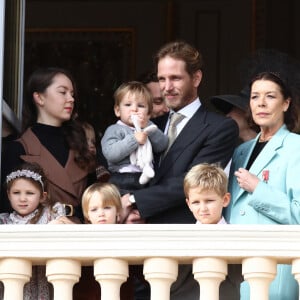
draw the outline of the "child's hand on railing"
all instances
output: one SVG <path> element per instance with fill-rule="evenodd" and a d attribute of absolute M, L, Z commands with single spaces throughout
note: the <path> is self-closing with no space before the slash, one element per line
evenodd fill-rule
<path fill-rule="evenodd" d="M 71 221 L 68 217 L 62 216 L 58 218 L 49 222 L 48 224 L 75 224 L 75 223 Z"/>

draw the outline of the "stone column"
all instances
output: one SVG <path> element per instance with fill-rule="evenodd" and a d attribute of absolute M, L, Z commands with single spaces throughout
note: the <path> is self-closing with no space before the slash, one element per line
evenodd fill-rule
<path fill-rule="evenodd" d="M 299 258 L 292 260 L 292 273 L 300 286 L 300 258 Z M 299 290 L 299 300 L 300 298 L 300 288 Z"/>
<path fill-rule="evenodd" d="M 46 266 L 46 275 L 49 282 L 53 284 L 54 290 L 54 300 L 62 299 L 62 294 L 64 300 L 72 300 L 73 292 L 73 285 L 78 282 L 81 274 L 81 265 L 79 261 L 70 259 L 52 259 L 47 261 Z"/>
<path fill-rule="evenodd" d="M 205 258 L 197 258 L 193 260 L 193 273 L 195 278 L 200 285 L 200 300 L 219 300 L 219 288 L 220 284 L 225 278 L 227 274 L 227 263 L 225 260 L 217 258 L 211 258 L 207 257 Z"/>
<path fill-rule="evenodd" d="M 168 258 L 149 258 L 144 261 L 144 265 L 143 272 L 146 280 L 150 283 L 151 289 L 151 300 L 170 300 L 170 288 L 172 283 L 176 280 L 178 273 L 178 264 L 176 260 Z"/>
<path fill-rule="evenodd" d="M 4 285 L 5 290 L 4 295 L 4 300 L 23 300 L 23 292 L 24 284 L 29 281 L 32 274 L 32 263 L 25 259 L 11 258 L 8 258 L 0 260 L 0 281 L 2 281 Z"/>
<path fill-rule="evenodd" d="M 250 286 L 250 300 L 257 300 L 258 298 L 261 300 L 269 300 L 269 286 L 271 282 L 275 277 L 277 272 L 277 264 L 276 260 L 269 258 L 258 257 L 249 258 L 243 259 L 242 264 L 242 272 L 245 280 L 247 280 Z"/>
<path fill-rule="evenodd" d="M 101 286 L 101 300 L 120 300 L 120 290 L 121 284 L 127 280 L 128 276 L 128 264 L 125 260 L 110 258 L 102 258 L 104 259 L 99 259 L 94 262 L 94 276 Z"/>

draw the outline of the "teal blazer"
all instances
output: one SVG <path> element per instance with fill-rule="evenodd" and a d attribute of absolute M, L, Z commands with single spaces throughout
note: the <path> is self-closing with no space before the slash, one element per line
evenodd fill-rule
<path fill-rule="evenodd" d="M 239 168 L 245 168 L 257 141 L 259 139 L 259 135 L 254 139 L 244 143 L 235 150 L 232 160 L 229 181 L 229 190 L 232 196 L 230 205 L 224 213 L 227 221 L 232 224 L 300 224 L 300 135 L 292 133 L 283 125 L 265 146 L 253 163 L 249 170 L 250 173 L 254 174 L 261 180 L 257 186 L 253 193 L 249 193 L 239 187 L 234 172 Z M 277 276 L 270 286 L 269 295 L 269 300 L 284 300 L 282 299 L 294 300 L 298 299 L 298 285 L 292 274 L 290 265 L 277 265 Z M 241 299 L 245 300 L 249 300 L 249 287 L 247 282 L 243 282 L 241 286 Z"/>
<path fill-rule="evenodd" d="M 234 172 L 239 168 L 245 168 L 257 141 L 259 139 L 259 135 L 254 139 L 244 143 L 235 150 L 232 160 L 229 182 L 229 191 L 231 194 L 231 202 L 228 208 L 225 212 L 225 219 L 232 224 L 300 224 L 300 135 L 292 133 L 283 125 L 266 145 L 251 166 L 249 172 L 255 175 L 261 180 L 257 186 L 253 193 L 249 193 L 239 187 Z M 268 173 L 268 178 L 264 177 L 264 173 Z"/>

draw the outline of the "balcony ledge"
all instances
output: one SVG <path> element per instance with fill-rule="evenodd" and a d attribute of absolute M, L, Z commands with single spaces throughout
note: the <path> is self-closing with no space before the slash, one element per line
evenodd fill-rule
<path fill-rule="evenodd" d="M 9 257 L 20 258 L 28 258 L 35 264 L 45 263 L 50 258 L 67 258 L 80 260 L 83 265 L 91 265 L 96 258 L 103 257 L 123 258 L 131 264 L 143 263 L 144 259 L 148 257 L 163 257 L 174 258 L 180 263 L 191 263 L 195 257 L 218 257 L 226 259 L 230 263 L 240 263 L 242 258 L 251 257 L 259 257 L 276 258 L 278 263 L 291 263 L 293 259 L 300 256 L 300 227 L 296 225 L 206 225 L 184 224 L 151 224 L 129 225 L 122 224 L 108 225 L 83 225 L 1 225 L 0 230 L 0 259 Z"/>

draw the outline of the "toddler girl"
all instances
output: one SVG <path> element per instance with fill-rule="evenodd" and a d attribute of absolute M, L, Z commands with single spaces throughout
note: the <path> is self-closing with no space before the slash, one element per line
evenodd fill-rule
<path fill-rule="evenodd" d="M 24 163 L 12 172 L 6 177 L 6 185 L 8 197 L 13 211 L 12 213 L 0 213 L 0 224 L 47 224 L 72 223 L 65 215 L 65 208 L 63 204 L 59 203 L 52 204 L 47 192 L 47 181 L 44 173 L 42 169 L 38 164 L 32 163 Z M 30 282 L 24 286 L 24 300 L 36 299 L 37 300 L 46 300 L 50 299 L 51 287 L 45 276 L 45 266 L 34 266 L 32 269 L 32 276 Z M 3 294 L 3 284 L 0 288 L 0 294 Z"/>
<path fill-rule="evenodd" d="M 0 224 L 45 224 L 50 223 L 54 224 L 63 223 L 72 223 L 65 215 L 65 206 L 58 202 L 53 204 L 48 196 L 47 188 L 48 188 L 46 177 L 41 167 L 35 163 L 23 163 L 6 177 L 6 187 L 8 196 L 13 212 L 11 213 L 0 213 Z"/>

